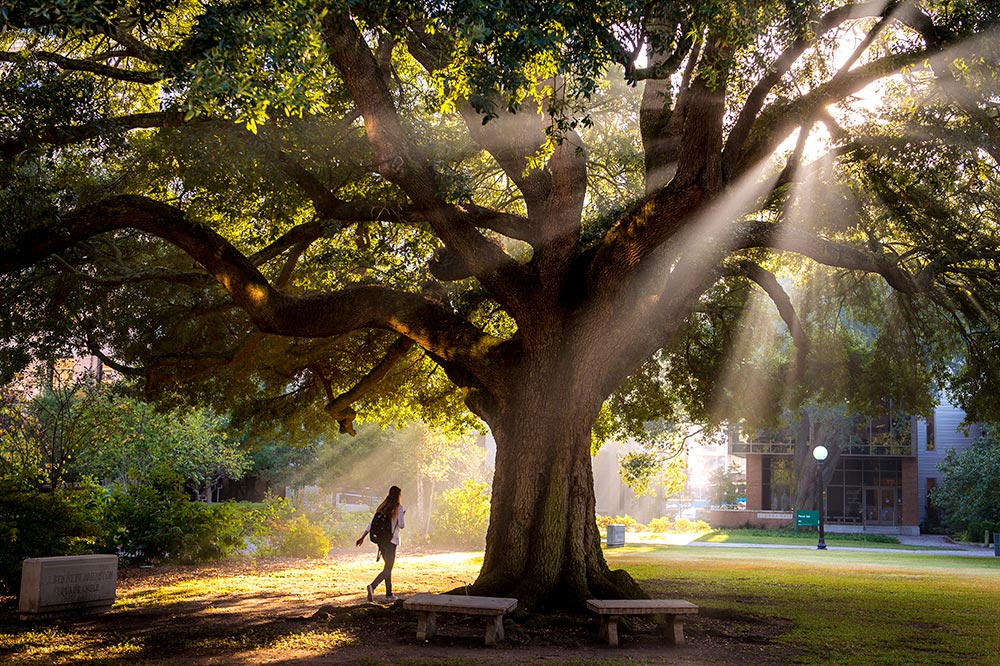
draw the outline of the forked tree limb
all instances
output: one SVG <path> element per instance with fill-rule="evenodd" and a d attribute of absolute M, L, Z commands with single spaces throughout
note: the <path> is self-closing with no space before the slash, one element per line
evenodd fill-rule
<path fill-rule="evenodd" d="M 789 295 L 784 289 L 774 274 L 754 262 L 744 258 L 734 262 L 732 274 L 742 276 L 752 281 L 760 287 L 771 300 L 788 329 L 796 349 L 796 356 L 794 373 L 795 379 L 801 379 L 806 369 L 806 363 L 810 345 L 809 337 L 804 328 Z"/>
<path fill-rule="evenodd" d="M 371 370 L 346 392 L 339 395 L 334 395 L 331 384 L 319 364 L 311 364 L 308 368 L 321 382 L 327 397 L 325 411 L 338 422 L 340 433 L 355 435 L 354 420 L 358 414 L 352 404 L 363 398 L 378 386 L 389 374 L 399 361 L 405 357 L 414 344 L 410 339 L 400 337 L 389 347 L 381 360 Z"/>

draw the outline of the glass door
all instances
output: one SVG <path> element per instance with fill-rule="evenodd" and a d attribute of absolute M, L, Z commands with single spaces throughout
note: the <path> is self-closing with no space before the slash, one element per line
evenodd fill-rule
<path fill-rule="evenodd" d="M 896 489 L 892 487 L 884 488 L 880 488 L 880 523 L 894 525 L 896 517 Z"/>
<path fill-rule="evenodd" d="M 878 510 L 879 506 L 877 489 L 873 487 L 865 487 L 863 495 L 864 497 L 864 521 L 869 524 L 879 522 L 879 515 Z"/>
<path fill-rule="evenodd" d="M 866 524 L 885 525 L 895 525 L 897 513 L 897 493 L 895 487 L 865 487 L 863 492 L 864 502 L 864 516 Z"/>

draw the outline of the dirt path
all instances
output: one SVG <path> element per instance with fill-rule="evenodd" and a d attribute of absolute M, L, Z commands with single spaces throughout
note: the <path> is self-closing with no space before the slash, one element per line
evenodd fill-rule
<path fill-rule="evenodd" d="M 670 647 L 651 621 L 636 622 L 623 634 L 622 647 L 614 650 L 597 639 L 597 619 L 584 616 L 539 616 L 517 611 L 506 625 L 506 640 L 494 648 L 483 647 L 484 627 L 482 619 L 441 616 L 437 636 L 425 643 L 415 640 L 416 618 L 398 602 L 391 606 L 367 603 L 359 592 L 373 568 L 369 557 L 345 552 L 323 561 L 275 560 L 202 567 L 171 566 L 152 569 L 124 569 L 119 577 L 119 602 L 111 612 L 88 618 L 18 622 L 13 605 L 7 604 L 0 614 L 0 632 L 23 646 L 16 650 L 0 649 L 0 662 L 19 664 L 84 663 L 127 664 L 373 664 L 454 659 L 461 664 L 579 663 L 592 661 L 654 663 L 668 662 L 680 666 L 751 663 L 767 665 L 788 663 L 791 654 L 774 640 L 789 628 L 776 621 L 724 616 L 707 609 L 685 622 L 686 646 Z M 422 567 L 438 571 L 433 584 L 444 590 L 448 580 L 448 554 L 411 555 L 403 564 L 409 579 L 428 582 Z M 396 592 L 403 598 L 417 591 L 400 578 Z M 38 646 L 38 637 L 46 633 L 59 635 L 50 647 Z"/>

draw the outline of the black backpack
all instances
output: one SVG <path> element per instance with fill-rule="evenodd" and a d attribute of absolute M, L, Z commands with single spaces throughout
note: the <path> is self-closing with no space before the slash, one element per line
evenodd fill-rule
<path fill-rule="evenodd" d="M 377 511 L 372 518 L 370 531 L 369 535 L 371 542 L 381 547 L 391 542 L 393 531 L 392 521 L 390 512 Z"/>

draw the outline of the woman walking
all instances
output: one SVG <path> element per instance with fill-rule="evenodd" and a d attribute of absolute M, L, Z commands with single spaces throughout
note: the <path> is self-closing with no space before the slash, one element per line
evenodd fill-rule
<path fill-rule="evenodd" d="M 389 490 L 387 496 L 376 509 L 375 514 L 362 535 L 356 542 L 356 546 L 360 547 L 369 533 L 374 531 L 373 538 L 378 545 L 380 554 L 384 562 L 384 568 L 366 588 L 368 602 L 374 601 L 374 591 L 384 580 L 386 593 L 385 600 L 389 602 L 394 602 L 398 599 L 392 592 L 391 574 L 399 541 L 399 529 L 405 528 L 405 509 L 400 502 L 401 489 L 393 485 Z M 383 528 L 389 533 L 385 539 L 380 539 L 378 534 Z"/>

